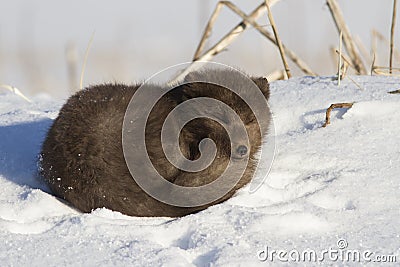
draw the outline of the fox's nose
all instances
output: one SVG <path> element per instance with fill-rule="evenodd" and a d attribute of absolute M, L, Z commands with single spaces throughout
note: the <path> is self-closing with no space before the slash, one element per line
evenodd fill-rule
<path fill-rule="evenodd" d="M 243 145 L 241 145 L 237 148 L 236 152 L 241 156 L 245 156 L 247 154 L 248 150 L 249 149 L 245 146 Z"/>

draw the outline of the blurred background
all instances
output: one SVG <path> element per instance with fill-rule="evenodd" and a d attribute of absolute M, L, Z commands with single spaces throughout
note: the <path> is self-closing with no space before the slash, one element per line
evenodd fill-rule
<path fill-rule="evenodd" d="M 191 60 L 199 42 L 204 29 L 217 1 L 206 0 L 130 1 L 125 0 L 115 1 L 95 0 L 65 1 L 43 0 L 15 0 L 1 2 L 0 31 L 0 83 L 13 85 L 29 96 L 45 93 L 57 98 L 67 98 L 77 85 L 87 47 L 93 32 L 94 37 L 88 57 L 84 79 L 84 85 L 113 81 L 132 83 L 143 80 L 166 67 Z M 325 0 L 280 0 L 272 9 L 281 38 L 285 45 L 297 53 L 316 72 L 321 75 L 335 75 L 336 69 L 331 47 L 338 47 L 338 34 Z M 358 0 L 338 0 L 351 32 L 357 41 L 363 44 L 363 54 L 371 58 L 371 47 L 376 46 L 377 55 L 376 64 L 387 66 L 389 59 L 389 46 L 384 39 L 389 40 L 393 0 L 372 1 Z M 238 67 L 253 75 L 266 75 L 277 69 L 282 69 L 282 63 L 277 49 L 253 27 L 245 32 L 225 51 L 215 57 L 214 61 L 225 63 Z M 213 31 L 209 45 L 213 44 L 242 19 L 224 7 Z M 248 14 L 260 4 L 262 0 L 234 0 L 232 2 Z M 265 14 L 257 21 L 271 31 L 266 14 Z M 288 62 L 295 76 L 303 75 L 292 62 Z M 400 40 L 399 27 L 396 28 L 395 47 Z M 380 32 L 381 38 L 373 38 L 372 31 Z M 366 62 L 368 70 L 371 63 Z M 0 93 L 6 92 L 0 89 Z"/>

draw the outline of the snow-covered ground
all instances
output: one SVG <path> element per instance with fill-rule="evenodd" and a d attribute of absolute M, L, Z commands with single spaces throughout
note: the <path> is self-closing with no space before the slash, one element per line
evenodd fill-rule
<path fill-rule="evenodd" d="M 315 251 L 319 259 L 325 258 L 322 263 L 330 265 L 349 265 L 353 263 L 340 258 L 348 252 L 361 255 L 361 264 L 384 258 L 378 256 L 396 255 L 397 265 L 400 261 L 400 95 L 386 93 L 400 88 L 400 79 L 383 77 L 352 77 L 361 85 L 363 91 L 346 79 L 339 88 L 330 77 L 305 77 L 271 83 L 271 107 L 274 115 L 277 147 L 274 164 L 267 179 L 261 188 L 251 195 L 246 187 L 230 200 L 199 213 L 181 218 L 134 218 L 100 208 L 89 214 L 81 214 L 51 196 L 43 183 L 36 176 L 36 160 L 43 138 L 62 104 L 43 96 L 34 98 L 32 105 L 11 94 L 0 94 L 0 266 L 214 266 L 266 266 L 281 263 L 278 257 L 288 260 L 285 264 L 314 265 L 309 261 L 293 262 L 297 251 L 300 255 L 305 251 Z M 350 110 L 340 109 L 332 112 L 332 123 L 326 128 L 321 128 L 325 118 L 325 109 L 336 102 L 356 102 Z"/>

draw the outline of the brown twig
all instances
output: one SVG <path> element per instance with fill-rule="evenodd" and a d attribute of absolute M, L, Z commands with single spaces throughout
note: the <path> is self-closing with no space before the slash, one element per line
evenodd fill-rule
<path fill-rule="evenodd" d="M 388 92 L 390 94 L 400 94 L 400 89 L 397 90 Z"/>
<path fill-rule="evenodd" d="M 271 24 L 272 29 L 275 37 L 276 43 L 278 47 L 282 60 L 285 70 L 286 74 L 288 78 L 291 78 L 291 74 L 290 71 L 286 58 L 282 43 L 279 37 L 279 34 L 273 17 L 269 4 L 267 0 L 265 0 L 265 4 L 267 8 L 268 14 L 268 18 Z"/>
<path fill-rule="evenodd" d="M 330 115 L 332 110 L 338 108 L 348 108 L 348 109 L 352 107 L 354 103 L 354 102 L 350 103 L 339 103 L 331 104 L 329 108 L 327 109 L 326 114 L 326 120 L 323 126 L 321 127 L 325 127 L 330 124 Z"/>
<path fill-rule="evenodd" d="M 393 5 L 392 23 L 391 26 L 390 44 L 390 58 L 389 67 L 389 71 L 390 75 L 392 73 L 393 59 L 394 38 L 394 32 L 396 19 L 397 1 L 398 0 L 394 0 Z"/>
<path fill-rule="evenodd" d="M 326 0 L 336 26 L 339 32 L 343 32 L 343 41 L 349 55 L 350 55 L 352 62 L 355 67 L 356 71 L 360 74 L 366 74 L 367 72 L 365 68 L 359 55 L 346 23 L 345 22 L 343 15 L 336 0 Z"/>

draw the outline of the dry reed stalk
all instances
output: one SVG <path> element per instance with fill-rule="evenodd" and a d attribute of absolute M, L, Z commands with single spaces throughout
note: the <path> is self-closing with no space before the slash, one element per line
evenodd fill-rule
<path fill-rule="evenodd" d="M 333 65 L 333 68 L 337 69 L 338 62 L 338 58 L 336 52 L 337 49 L 335 47 L 331 46 L 329 49 L 329 53 L 331 58 L 331 61 Z"/>
<path fill-rule="evenodd" d="M 374 29 L 371 31 L 373 43 L 372 41 L 373 52 L 377 50 L 377 46 L 378 40 L 390 46 L 390 41 L 385 38 L 382 33 L 381 33 L 375 29 Z M 395 47 L 393 47 L 393 55 L 397 61 L 400 61 L 400 51 Z"/>
<path fill-rule="evenodd" d="M 217 54 L 223 50 L 239 36 L 246 29 L 251 25 L 247 20 L 242 20 L 239 24 L 232 29 L 213 46 L 208 50 L 196 59 L 195 61 L 207 61 Z M 265 5 L 266 4 L 262 3 L 247 16 L 254 20 L 258 19 L 265 11 Z M 272 6 L 281 0 L 269 0 L 270 6 Z M 222 1 L 218 3 L 225 6 L 227 1 Z M 204 42 L 208 39 L 208 35 L 203 42 Z"/>
<path fill-rule="evenodd" d="M 201 55 L 200 55 L 194 60 L 190 66 L 189 66 L 167 84 L 173 84 L 181 80 L 189 73 L 201 67 L 200 62 L 206 62 L 210 60 L 214 56 L 222 51 L 231 43 L 242 33 L 243 33 L 245 29 L 251 25 L 246 21 L 244 20 L 238 24 L 232 29 L 224 36 L 213 46 Z M 266 4 L 262 3 L 251 12 L 249 16 L 250 17 L 255 20 L 261 16 L 265 11 L 265 5 Z M 204 43 L 204 44 L 200 46 L 204 47 L 205 43 L 209 37 L 209 34 L 203 34 L 204 38 L 200 41 Z M 271 6 L 281 0 L 269 0 Z M 211 27 L 207 32 L 211 32 L 212 28 L 212 24 Z M 205 32 L 208 30 L 206 28 Z"/>
<path fill-rule="evenodd" d="M 341 57 L 343 61 L 344 62 L 349 66 L 353 68 L 355 67 L 352 64 L 350 59 L 345 55 L 340 53 L 340 51 L 336 50 L 335 49 L 335 53 Z"/>
<path fill-rule="evenodd" d="M 374 66 L 372 66 L 371 73 L 374 74 L 382 75 L 387 76 L 394 76 L 399 77 L 400 75 L 400 68 L 393 68 L 391 69 L 392 73 L 390 73 L 390 67 Z"/>
<path fill-rule="evenodd" d="M 196 50 L 195 54 L 193 58 L 193 61 L 196 61 L 200 56 L 203 50 L 207 40 L 210 37 L 212 29 L 218 16 L 219 16 L 221 9 L 223 5 L 221 2 L 218 2 L 209 20 L 205 29 L 202 37 Z"/>
<path fill-rule="evenodd" d="M 326 0 L 336 26 L 339 32 L 343 32 L 343 40 L 347 51 L 351 58 L 352 62 L 356 69 L 359 74 L 366 74 L 367 72 L 359 55 L 349 30 L 345 21 L 342 13 L 336 0 Z"/>
<path fill-rule="evenodd" d="M 16 87 L 5 84 L 0 84 L 0 88 L 2 88 L 6 89 L 10 91 L 16 95 L 22 98 L 26 101 L 30 103 L 32 103 L 32 101 L 28 98 L 17 88 Z"/>
<path fill-rule="evenodd" d="M 84 59 L 81 72 L 80 78 L 79 89 L 82 90 L 83 88 L 83 81 L 86 65 L 88 57 L 89 52 L 94 38 L 95 32 L 93 32 L 90 39 L 87 47 L 85 52 Z"/>
<path fill-rule="evenodd" d="M 364 63 L 368 63 L 366 65 L 371 62 L 371 55 L 368 51 L 366 47 L 359 36 L 355 36 L 354 41 L 355 39 L 355 43 L 362 56 L 364 60 Z"/>
<path fill-rule="evenodd" d="M 256 21 L 248 16 L 242 11 L 233 4 L 229 2 L 225 2 L 226 6 L 246 21 L 252 26 L 256 29 L 269 40 L 276 45 L 277 45 L 276 40 L 272 34 L 259 25 Z M 304 61 L 303 61 L 293 52 L 289 49 L 283 44 L 282 45 L 284 50 L 288 56 L 305 74 L 313 76 L 317 76 L 317 74 L 312 71 L 307 65 Z"/>
<path fill-rule="evenodd" d="M 359 89 L 364 91 L 366 89 L 362 87 L 362 86 L 349 76 L 348 77 L 352 83 L 356 85 Z"/>
<path fill-rule="evenodd" d="M 354 103 L 354 102 L 350 103 L 339 103 L 331 104 L 329 108 L 327 109 L 326 114 L 326 120 L 322 127 L 325 127 L 330 124 L 330 115 L 332 110 L 338 108 L 348 108 L 348 109 L 352 107 Z"/>
<path fill-rule="evenodd" d="M 267 8 L 268 14 L 268 18 L 270 22 L 274 35 L 276 43 L 278 47 L 280 54 L 285 70 L 287 77 L 287 78 L 291 78 L 291 74 L 290 71 L 286 58 L 282 43 L 280 39 L 278 31 L 269 5 L 267 0 L 265 0 L 265 4 Z"/>
<path fill-rule="evenodd" d="M 349 64 L 348 66 L 347 62 L 343 62 L 342 67 L 341 80 L 343 80 L 346 76 Z"/>
<path fill-rule="evenodd" d="M 343 62 L 342 69 L 343 67 L 341 78 L 342 80 L 346 77 L 347 69 L 348 71 L 348 66 L 355 68 L 352 65 L 350 59 L 348 59 L 345 55 L 341 54 L 340 56 L 340 52 L 337 50 L 335 50 L 335 53 L 339 55 L 343 60 Z M 347 76 L 350 80 L 350 81 L 356 85 L 359 89 L 364 90 L 364 88 L 353 79 L 349 76 Z"/>
<path fill-rule="evenodd" d="M 394 39 L 395 26 L 396 18 L 397 4 L 397 0 L 394 0 L 393 5 L 393 10 L 391 27 L 390 44 L 390 54 L 389 67 L 389 71 L 390 75 L 392 73 L 393 61 L 393 57 Z"/>
<path fill-rule="evenodd" d="M 67 66 L 69 85 L 69 86 L 71 93 L 73 93 L 77 90 L 79 89 L 77 72 L 77 65 L 78 57 L 76 49 L 76 46 L 72 43 L 68 43 L 65 50 L 65 55 Z"/>
<path fill-rule="evenodd" d="M 229 8 L 241 17 L 244 20 L 236 26 L 214 45 L 200 56 L 189 66 L 168 83 L 173 84 L 181 80 L 189 73 L 201 67 L 203 63 L 208 61 L 214 56 L 222 51 L 231 43 L 244 31 L 247 27 L 252 26 L 262 34 L 268 39 L 276 45 L 276 42 L 272 34 L 267 31 L 255 21 L 259 17 L 260 17 L 265 10 L 265 4 L 263 3 L 258 6 L 250 15 L 247 15 L 234 5 L 227 1 L 221 1 L 221 3 Z M 309 68 L 305 62 L 300 59 L 294 52 L 287 48 L 283 45 L 284 50 L 288 56 L 306 75 L 318 76 Z M 270 7 L 271 7 L 280 0 L 269 0 Z"/>
<path fill-rule="evenodd" d="M 376 61 L 377 61 L 377 39 L 373 29 L 371 32 L 371 51 L 372 55 L 371 70 L 371 76 L 372 74 L 372 70 Z"/>
<path fill-rule="evenodd" d="M 342 45 L 343 35 L 342 31 L 340 31 L 339 38 L 339 55 L 337 75 L 338 75 L 338 85 L 340 88 L 341 75 L 342 59 Z"/>
<path fill-rule="evenodd" d="M 271 73 L 266 76 L 268 81 L 270 82 L 278 80 L 283 80 L 285 77 L 285 71 L 283 70 L 275 70 L 275 71 Z"/>
<path fill-rule="evenodd" d="M 374 70 L 375 66 L 376 56 L 375 52 L 374 51 L 371 65 L 370 74 L 372 77 Z"/>

